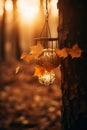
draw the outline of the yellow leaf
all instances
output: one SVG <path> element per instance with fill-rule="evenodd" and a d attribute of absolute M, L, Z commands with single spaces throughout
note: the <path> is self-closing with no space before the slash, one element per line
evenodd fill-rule
<path fill-rule="evenodd" d="M 29 48 L 31 49 L 30 53 L 36 57 L 34 58 L 38 58 L 38 56 L 42 54 L 43 46 L 39 43 L 36 45 Z"/>
<path fill-rule="evenodd" d="M 35 56 L 34 55 L 30 55 L 26 53 L 24 53 L 21 55 L 21 59 L 22 59 L 27 62 L 29 63 L 30 61 L 34 59 Z"/>
<path fill-rule="evenodd" d="M 71 48 L 69 54 L 70 54 L 72 58 L 77 58 L 81 56 L 82 51 L 78 46 L 76 43 L 72 48 L 72 50 Z"/>
<path fill-rule="evenodd" d="M 19 71 L 20 69 L 20 66 L 17 66 L 16 69 L 16 73 L 15 71 L 16 75 Z"/>
<path fill-rule="evenodd" d="M 57 55 L 61 58 L 61 57 L 65 58 L 70 54 L 72 58 L 77 58 L 81 56 L 82 50 L 79 48 L 77 44 L 76 44 L 71 48 L 66 48 L 60 49 L 56 48 L 55 51 Z"/>
<path fill-rule="evenodd" d="M 66 58 L 68 55 L 68 53 L 69 49 L 67 48 L 60 49 L 56 48 L 55 50 L 56 54 L 60 57 Z"/>
<path fill-rule="evenodd" d="M 46 70 L 44 67 L 40 66 L 36 66 L 35 69 L 34 77 L 35 76 L 40 76 L 44 75 L 44 74 Z"/>
<path fill-rule="evenodd" d="M 42 53 L 43 48 L 41 44 L 37 44 L 37 45 L 30 47 L 30 54 L 24 53 L 21 55 L 21 59 L 22 59 L 27 62 L 29 63 L 29 62 L 38 58 Z"/>

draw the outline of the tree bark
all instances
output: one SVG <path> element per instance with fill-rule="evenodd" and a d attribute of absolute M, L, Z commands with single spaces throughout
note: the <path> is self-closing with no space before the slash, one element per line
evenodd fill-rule
<path fill-rule="evenodd" d="M 71 56 L 69 56 L 65 59 L 61 59 L 61 64 L 62 82 L 61 84 L 63 96 L 63 129 L 66 130 L 78 130 L 87 129 L 87 13 L 86 15 L 87 9 L 87 1 L 83 0 L 59 0 L 58 4 L 59 12 L 59 25 L 58 29 L 59 43 L 59 48 L 67 47 L 71 47 L 75 44 L 77 43 L 79 47 L 83 50 L 81 57 L 77 58 L 73 58 L 73 60 Z"/>
<path fill-rule="evenodd" d="M 12 39 L 13 49 L 14 49 L 13 53 L 14 59 L 15 57 L 18 61 L 20 59 L 21 53 L 20 42 L 19 29 L 18 21 L 17 16 L 17 9 L 16 4 L 17 0 L 13 0 L 12 3 L 13 1 L 13 26 L 12 35 Z"/>
<path fill-rule="evenodd" d="M 5 19 L 6 15 L 5 8 L 5 0 L 3 2 L 3 15 L 1 20 L 0 33 L 0 59 L 1 61 L 5 60 Z"/>

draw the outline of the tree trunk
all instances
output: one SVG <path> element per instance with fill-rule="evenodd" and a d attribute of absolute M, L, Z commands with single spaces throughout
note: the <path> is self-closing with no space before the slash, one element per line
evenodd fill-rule
<path fill-rule="evenodd" d="M 19 28 L 17 16 L 17 9 L 16 4 L 17 0 L 13 0 L 13 24 L 12 37 L 13 50 L 13 54 L 14 58 L 18 59 L 19 61 L 21 54 L 20 42 L 19 29 Z"/>
<path fill-rule="evenodd" d="M 4 2 L 3 5 L 4 5 L 3 8 L 3 15 L 1 20 L 0 33 L 0 58 L 1 62 L 3 60 L 5 60 L 5 18 L 6 14 L 5 9 L 5 0 L 2 2 Z"/>
<path fill-rule="evenodd" d="M 81 57 L 77 58 L 73 58 L 73 60 L 71 56 L 69 56 L 65 59 L 61 59 L 61 66 L 62 80 L 62 84 L 63 102 L 63 129 L 66 130 L 82 130 L 82 129 L 86 130 L 87 128 L 87 13 L 86 15 L 87 9 L 87 1 L 83 0 L 59 0 L 58 4 L 59 12 L 59 25 L 58 30 L 59 42 L 59 46 L 60 48 L 67 47 L 71 47 L 75 44 L 77 43 L 79 47 L 83 50 Z"/>

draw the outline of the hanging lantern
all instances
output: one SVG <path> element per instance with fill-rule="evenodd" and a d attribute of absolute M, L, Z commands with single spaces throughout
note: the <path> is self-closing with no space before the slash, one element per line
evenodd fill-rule
<path fill-rule="evenodd" d="M 45 75 L 38 76 L 39 81 L 41 84 L 48 85 L 52 84 L 55 80 L 55 72 L 54 74 L 53 69 L 57 67 L 59 64 L 59 58 L 56 54 L 55 52 L 55 48 L 58 48 L 58 38 L 52 38 L 51 35 L 49 26 L 48 17 L 49 16 L 48 11 L 48 4 L 47 0 L 46 1 L 46 12 L 45 23 L 43 27 L 42 31 L 39 38 L 35 38 L 36 44 L 40 43 L 43 47 L 43 49 L 42 54 L 38 57 L 37 62 L 36 60 L 37 65 L 44 67 L 46 70 L 44 74 Z"/>
<path fill-rule="evenodd" d="M 55 41 L 57 46 L 57 40 L 59 39 L 55 38 L 49 38 L 51 39 L 47 38 L 43 38 L 45 39 L 38 39 L 36 40 L 41 42 L 41 43 L 45 42 L 43 43 L 47 42 L 47 47 L 44 48 L 42 54 L 42 56 L 41 54 L 37 60 L 37 64 L 44 67 L 49 71 L 55 68 L 59 65 L 59 58 L 55 52 L 55 48 L 58 48 L 56 47 L 54 48 L 50 46 L 49 47 L 50 41 L 52 45 L 53 43 L 54 45 Z"/>

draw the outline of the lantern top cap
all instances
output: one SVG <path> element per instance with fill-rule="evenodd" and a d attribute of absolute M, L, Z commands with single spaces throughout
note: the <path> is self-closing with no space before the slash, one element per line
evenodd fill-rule
<path fill-rule="evenodd" d="M 58 37 L 54 38 L 42 37 L 38 38 L 35 38 L 36 41 L 57 41 L 58 39 Z"/>

